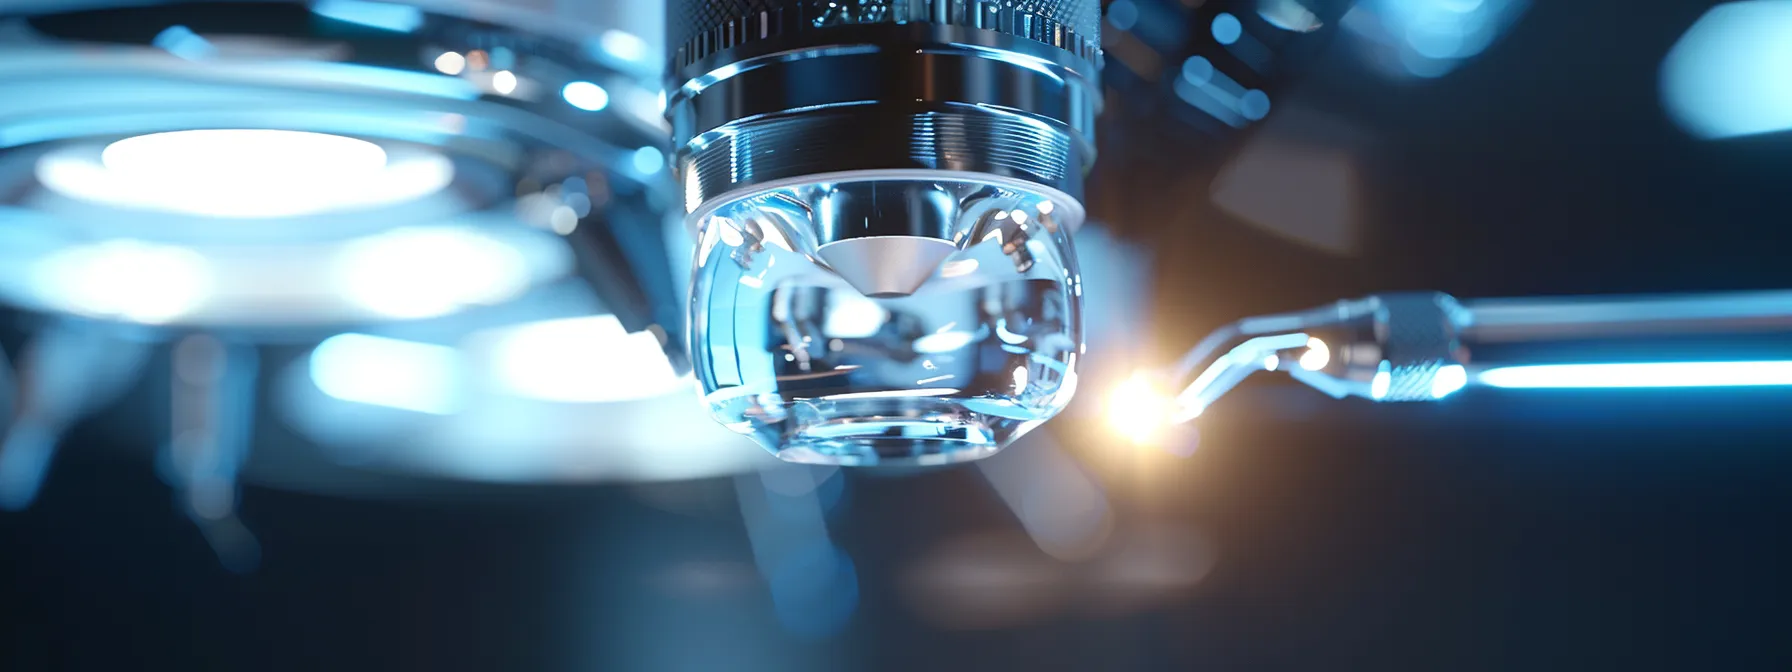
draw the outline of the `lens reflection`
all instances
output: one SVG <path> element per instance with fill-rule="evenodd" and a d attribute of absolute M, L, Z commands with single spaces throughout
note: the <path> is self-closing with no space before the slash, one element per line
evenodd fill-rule
<path fill-rule="evenodd" d="M 791 461 L 837 464 L 939 464 L 987 456 L 1062 409 L 1072 393 L 1081 339 L 1076 267 L 1067 229 L 1053 217 L 1067 208 L 1035 195 L 967 183 L 899 183 L 803 186 L 731 204 L 703 220 L 694 293 L 693 354 L 711 412 L 719 421 Z"/>

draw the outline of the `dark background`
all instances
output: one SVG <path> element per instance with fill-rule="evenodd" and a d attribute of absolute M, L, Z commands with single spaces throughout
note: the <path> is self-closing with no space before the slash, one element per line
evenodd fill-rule
<path fill-rule="evenodd" d="M 727 480 L 664 487 L 470 488 L 453 496 L 351 499 L 249 488 L 242 515 L 263 541 L 262 568 L 242 577 L 223 570 L 148 470 L 79 435 L 34 509 L 0 517 L 0 669 L 704 669 L 1786 669 L 1792 665 L 1786 520 L 1792 513 L 1792 394 L 1781 392 L 1466 393 L 1444 404 L 1406 407 L 1330 401 L 1306 391 L 1255 382 L 1236 393 L 1193 457 L 1162 463 L 1147 497 L 1111 480 L 1119 528 L 1155 522 L 1201 531 L 1218 557 L 1201 583 L 1150 609 L 1068 610 L 997 629 L 942 630 L 901 597 L 903 572 L 944 539 L 1015 528 L 1011 515 L 972 469 L 956 469 L 899 478 L 852 474 L 831 528 L 857 562 L 861 603 L 846 632 L 827 639 L 804 638 L 781 629 L 756 574 Z M 1167 115 L 1150 124 L 1109 122 L 1091 208 L 1157 254 L 1155 341 L 1166 354 L 1227 320 L 1387 289 L 1432 288 L 1465 297 L 1792 287 L 1783 244 L 1792 147 L 1782 135 L 1708 143 L 1688 137 L 1662 113 L 1656 79 L 1662 56 L 1710 2 L 1537 1 L 1501 42 L 1445 79 L 1391 84 L 1341 56 L 1318 60 L 1280 100 L 1346 120 L 1360 131 L 1361 245 L 1349 255 L 1315 251 L 1227 216 L 1204 200 L 1224 151 Z M 700 583 L 659 580 L 679 567 L 707 568 Z M 1063 439 L 1079 455 L 1111 450 L 1101 439 Z"/>

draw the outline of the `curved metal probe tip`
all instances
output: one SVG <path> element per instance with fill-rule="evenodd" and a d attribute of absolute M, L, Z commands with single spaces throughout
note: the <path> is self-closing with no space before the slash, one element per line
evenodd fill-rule
<path fill-rule="evenodd" d="M 1221 328 L 1198 343 L 1175 367 L 1172 380 L 1192 380 L 1177 394 L 1166 422 L 1176 424 L 1194 419 L 1248 376 L 1256 372 L 1285 370 L 1292 378 L 1335 398 L 1355 396 L 1381 401 L 1419 401 L 1441 399 L 1467 384 L 1467 372 L 1457 360 L 1457 330 L 1467 322 L 1467 314 L 1453 298 L 1440 293 L 1402 293 L 1346 300 L 1304 311 L 1248 318 Z"/>
<path fill-rule="evenodd" d="M 1720 337 L 1792 331 L 1792 290 L 1671 296 L 1549 297 L 1463 301 L 1435 292 L 1392 293 L 1345 301 L 1306 311 L 1246 319 L 1221 328 L 1197 344 L 1165 377 L 1173 381 L 1191 380 L 1174 398 L 1171 410 L 1153 418 L 1161 425 L 1188 422 L 1246 377 L 1259 370 L 1283 370 L 1298 381 L 1334 397 L 1357 396 L 1380 402 L 1434 401 L 1448 397 L 1472 383 L 1508 388 L 1670 387 L 1792 385 L 1792 361 L 1715 361 L 1721 351 L 1683 353 L 1687 361 L 1558 362 L 1560 352 L 1586 354 L 1572 344 L 1621 338 L 1629 352 L 1654 337 L 1667 350 L 1687 348 L 1686 336 Z M 1472 374 L 1469 368 L 1471 350 L 1480 350 Z"/>
<path fill-rule="evenodd" d="M 1251 374 L 1263 370 L 1273 371 L 1281 367 L 1284 351 L 1307 347 L 1314 339 L 1303 331 L 1269 336 L 1254 337 L 1244 341 L 1213 361 L 1175 397 L 1175 409 L 1169 420 L 1174 423 L 1185 422 L 1199 416 L 1208 406 Z"/>

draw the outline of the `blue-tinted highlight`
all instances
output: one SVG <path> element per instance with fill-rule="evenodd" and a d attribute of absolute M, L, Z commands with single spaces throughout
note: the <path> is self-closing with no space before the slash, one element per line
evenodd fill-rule
<path fill-rule="evenodd" d="M 635 151 L 632 155 L 631 162 L 636 171 L 648 175 L 655 174 L 665 166 L 665 155 L 658 149 L 651 146 L 643 146 Z"/>
<path fill-rule="evenodd" d="M 332 397 L 346 401 L 439 415 L 456 412 L 459 399 L 460 357 L 452 347 L 351 333 L 335 336 L 323 342 L 312 352 L 309 363 L 310 377 L 319 390 Z"/>
<path fill-rule="evenodd" d="M 1263 119 L 1270 111 L 1271 103 L 1267 94 L 1260 90 L 1253 89 L 1245 92 L 1240 98 L 1239 105 L 1239 112 L 1246 118 L 1254 121 Z"/>
<path fill-rule="evenodd" d="M 1182 66 L 1182 75 L 1189 82 L 1195 84 L 1207 84 L 1212 80 L 1215 70 L 1211 62 L 1207 58 L 1196 55 L 1187 59 Z"/>
<path fill-rule="evenodd" d="M 1392 379 L 1390 362 L 1384 360 L 1379 364 L 1377 372 L 1371 380 L 1371 398 L 1377 401 L 1385 399 L 1391 390 Z"/>
<path fill-rule="evenodd" d="M 1431 395 L 1433 399 L 1442 399 L 1462 389 L 1468 382 L 1468 375 L 1464 366 L 1457 364 L 1451 364 L 1440 368 L 1434 375 L 1432 383 Z"/>
<path fill-rule="evenodd" d="M 576 81 L 566 85 L 562 91 L 563 98 L 574 107 L 588 111 L 600 111 L 606 108 L 610 101 L 610 96 L 604 88 L 594 83 L 582 81 Z"/>
<path fill-rule="evenodd" d="M 1480 373 L 1478 380 L 1481 384 L 1502 388 L 1525 389 L 1576 388 L 1574 389 L 1792 386 L 1792 361 L 1731 361 L 1727 362 L 1673 362 L 1516 366 L 1491 369 Z"/>
<path fill-rule="evenodd" d="M 1672 48 L 1661 68 L 1662 103 L 1679 124 L 1697 137 L 1714 139 L 1773 132 L 1792 129 L 1792 1 L 1735 2 L 1716 6 L 1699 19 Z"/>
<path fill-rule="evenodd" d="M 1214 18 L 1211 27 L 1213 37 L 1222 44 L 1227 45 L 1233 44 L 1239 40 L 1243 33 L 1242 23 L 1237 17 L 1229 13 L 1221 13 Z"/>
<path fill-rule="evenodd" d="M 211 43 L 184 25 L 177 25 L 165 29 L 152 40 L 153 45 L 181 58 L 189 60 L 200 60 L 215 55 L 216 49 Z"/>
<path fill-rule="evenodd" d="M 1130 0 L 1117 0 L 1107 9 L 1107 20 L 1114 28 L 1124 31 L 1130 30 L 1136 25 L 1139 18 L 1139 8 Z"/>
<path fill-rule="evenodd" d="M 409 6 L 360 0 L 319 0 L 313 7 L 313 12 L 319 16 L 381 30 L 404 33 L 414 32 L 422 25 L 424 18 L 422 10 Z"/>

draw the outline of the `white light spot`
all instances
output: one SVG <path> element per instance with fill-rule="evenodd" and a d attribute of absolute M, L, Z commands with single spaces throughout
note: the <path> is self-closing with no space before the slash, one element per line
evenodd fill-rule
<path fill-rule="evenodd" d="M 744 242 L 744 237 L 731 219 L 716 217 L 709 220 L 710 226 L 714 227 L 717 235 L 723 243 L 731 247 L 740 247 Z"/>
<path fill-rule="evenodd" d="M 999 340 L 1010 345 L 1019 345 L 1028 341 L 1028 336 L 1012 332 L 1007 327 L 1006 319 L 998 319 L 995 328 L 995 332 Z"/>
<path fill-rule="evenodd" d="M 550 215 L 550 228 L 559 235 L 568 235 L 575 231 L 579 222 L 579 218 L 573 207 L 563 205 L 555 208 Z"/>
<path fill-rule="evenodd" d="M 34 269 L 34 285 L 46 303 L 58 309 L 89 316 L 119 319 L 148 324 L 167 323 L 193 311 L 211 295 L 214 280 L 210 266 L 203 256 L 189 249 L 127 240 L 113 240 L 66 250 L 43 260 Z"/>
<path fill-rule="evenodd" d="M 1457 364 L 1451 364 L 1440 368 L 1435 374 L 1432 383 L 1431 395 L 1435 399 L 1442 399 L 1462 389 L 1468 383 L 1468 376 L 1464 366 Z"/>
<path fill-rule="evenodd" d="M 964 260 L 949 261 L 941 266 L 941 277 L 951 278 L 966 276 L 976 272 L 979 267 L 979 262 L 975 259 L 962 259 Z"/>
<path fill-rule="evenodd" d="M 494 74 L 491 81 L 493 90 L 502 95 L 508 95 L 514 93 L 517 87 L 518 83 L 517 77 L 511 72 L 507 70 L 501 70 Z"/>
<path fill-rule="evenodd" d="M 835 338 L 866 338 L 877 334 L 883 327 L 889 313 L 873 300 L 847 292 L 832 292 L 829 298 L 829 304 L 823 324 L 823 334 Z"/>
<path fill-rule="evenodd" d="M 1137 445 L 1152 444 L 1170 424 L 1172 419 L 1173 397 L 1154 383 L 1152 379 L 1142 373 L 1132 377 L 1115 388 L 1109 396 L 1106 415 L 1109 427 Z"/>
<path fill-rule="evenodd" d="M 935 354 L 955 351 L 971 343 L 974 338 L 974 334 L 964 331 L 952 331 L 948 332 L 930 334 L 916 339 L 913 345 L 915 351 L 920 353 Z"/>
<path fill-rule="evenodd" d="M 310 377 L 316 387 L 329 396 L 346 401 L 438 415 L 450 414 L 457 410 L 461 383 L 459 353 L 452 347 L 357 334 L 343 334 L 328 339 L 314 349 L 309 360 Z"/>
<path fill-rule="evenodd" d="M 1307 344 L 1308 350 L 1302 354 L 1299 360 L 1299 365 L 1304 369 L 1310 371 L 1318 371 L 1329 365 L 1331 358 L 1331 354 L 1329 348 L 1325 342 L 1318 338 L 1310 338 Z"/>
<path fill-rule="evenodd" d="M 608 106 L 610 99 L 609 93 L 602 87 L 594 83 L 583 81 L 576 81 L 566 85 L 562 91 L 563 98 L 570 104 L 577 108 L 588 111 L 601 111 Z"/>
<path fill-rule="evenodd" d="M 502 390 L 515 396 L 566 403 L 596 403 L 649 398 L 670 394 L 684 388 L 684 382 L 676 373 L 656 337 L 648 331 L 628 333 L 615 315 L 603 315 L 529 323 L 500 331 L 492 356 L 493 375 Z"/>
<path fill-rule="evenodd" d="M 353 302 L 381 316 L 405 319 L 437 316 L 452 313 L 472 305 L 499 303 L 515 296 L 528 286 L 531 278 L 527 263 L 520 251 L 503 242 L 469 229 L 448 227 L 398 229 L 351 242 L 339 253 L 335 267 L 337 288 Z"/>
<path fill-rule="evenodd" d="M 148 134 L 113 142 L 100 153 L 99 160 L 74 149 L 47 153 L 35 166 L 39 182 L 64 196 L 115 207 L 232 218 L 266 218 L 298 216 L 403 203 L 441 190 L 453 181 L 453 164 L 438 153 L 413 151 L 391 158 L 380 145 L 356 138 L 309 132 L 251 129 L 212 129 Z"/>
<path fill-rule="evenodd" d="M 449 51 L 439 55 L 434 62 L 435 68 L 441 73 L 452 76 L 461 74 L 466 69 L 466 59 L 461 53 Z"/>
<path fill-rule="evenodd" d="M 649 46 L 643 39 L 631 33 L 612 29 L 604 32 L 600 38 L 600 46 L 604 52 L 617 59 L 631 62 L 644 60 L 648 55 Z"/>

